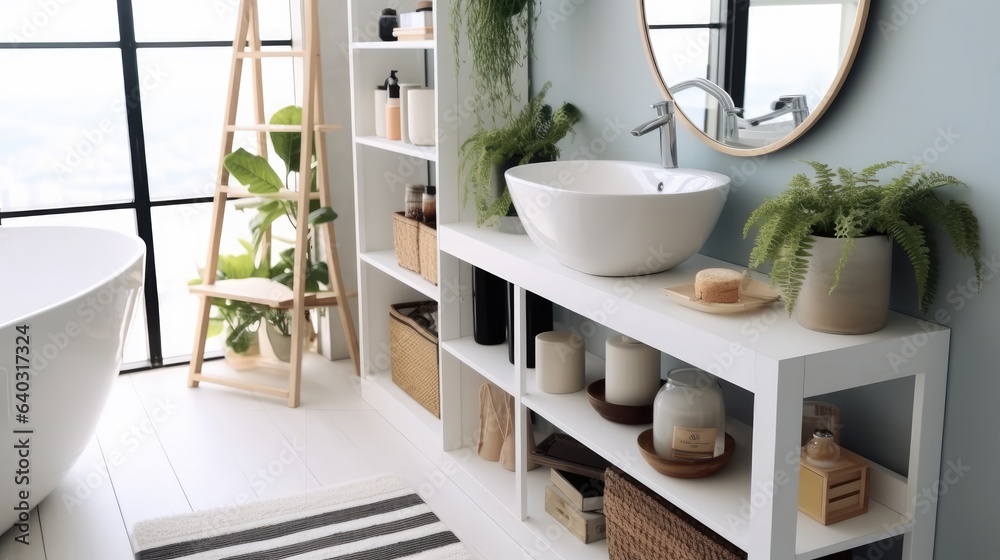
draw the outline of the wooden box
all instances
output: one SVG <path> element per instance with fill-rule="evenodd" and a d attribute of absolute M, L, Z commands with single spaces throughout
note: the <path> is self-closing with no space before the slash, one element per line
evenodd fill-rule
<path fill-rule="evenodd" d="M 603 513 L 590 511 L 585 512 L 575 508 L 566 497 L 551 483 L 547 483 L 545 490 L 545 511 L 562 525 L 579 540 L 588 543 L 606 539 L 606 521 Z"/>
<path fill-rule="evenodd" d="M 568 472 L 564 472 L 551 468 L 550 481 L 572 504 L 579 511 L 591 511 L 603 509 L 603 502 L 604 484 L 603 480 Z"/>
<path fill-rule="evenodd" d="M 865 459 L 847 450 L 842 449 L 840 458 L 834 466 L 825 469 L 807 463 L 804 453 L 800 461 L 798 510 L 823 525 L 828 525 L 867 513 L 870 488 L 870 463 Z"/>

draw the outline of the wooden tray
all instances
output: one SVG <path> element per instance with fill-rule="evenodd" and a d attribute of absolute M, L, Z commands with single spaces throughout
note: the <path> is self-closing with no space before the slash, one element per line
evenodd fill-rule
<path fill-rule="evenodd" d="M 758 280 L 752 280 L 747 288 L 741 291 L 739 301 L 734 303 L 711 303 L 705 302 L 695 297 L 694 284 L 688 284 L 662 288 L 661 290 L 672 301 L 680 305 L 704 312 L 716 314 L 729 314 L 747 311 L 771 305 L 780 298 L 780 294 L 774 290 L 767 284 Z"/>
<path fill-rule="evenodd" d="M 653 442 L 653 429 L 647 429 L 640 434 L 637 441 L 641 454 L 648 464 L 656 471 L 667 476 L 678 478 L 700 478 L 709 476 L 726 465 L 732 457 L 735 447 L 735 439 L 727 433 L 725 437 L 725 449 L 722 455 L 707 459 L 665 459 L 656 454 Z"/>
<path fill-rule="evenodd" d="M 605 379 L 600 379 L 591 383 L 587 388 L 588 399 L 591 405 L 604 419 L 616 423 L 633 425 L 653 423 L 653 404 L 634 406 L 609 403 L 605 400 Z M 661 388 L 667 381 L 661 380 Z"/>
<path fill-rule="evenodd" d="M 582 475 L 603 480 L 606 469 L 610 466 L 610 462 L 606 460 L 596 453 L 566 434 L 558 433 L 553 433 L 537 445 L 535 450 L 530 453 L 531 458 L 538 463 L 558 470 Z"/>

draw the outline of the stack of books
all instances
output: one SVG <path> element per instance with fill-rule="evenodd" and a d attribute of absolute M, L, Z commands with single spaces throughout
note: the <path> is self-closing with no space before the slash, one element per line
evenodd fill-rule
<path fill-rule="evenodd" d="M 585 543 L 606 539 L 606 521 L 602 511 L 603 507 L 604 480 L 553 468 L 545 492 L 545 511 L 577 538 Z"/>

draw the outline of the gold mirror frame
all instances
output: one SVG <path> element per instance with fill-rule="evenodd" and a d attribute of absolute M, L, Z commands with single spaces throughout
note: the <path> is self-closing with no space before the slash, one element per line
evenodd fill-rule
<path fill-rule="evenodd" d="M 818 104 L 801 124 L 797 126 L 784 137 L 768 145 L 757 148 L 741 148 L 727 145 L 712 138 L 690 120 L 679 105 L 675 105 L 675 110 L 686 128 L 707 145 L 720 152 L 733 156 L 750 157 L 773 153 L 789 145 L 802 136 L 816 124 L 831 104 L 845 82 L 859 49 L 869 12 L 870 0 L 858 0 L 858 14 L 855 20 L 849 47 L 829 88 Z M 649 66 L 665 99 L 674 100 L 666 84 L 655 59 L 649 37 L 646 14 L 644 8 L 645 0 L 637 0 L 637 10 L 640 33 Z"/>

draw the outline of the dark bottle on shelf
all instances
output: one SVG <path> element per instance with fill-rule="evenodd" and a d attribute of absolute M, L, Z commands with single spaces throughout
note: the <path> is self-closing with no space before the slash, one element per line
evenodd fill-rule
<path fill-rule="evenodd" d="M 472 287 L 473 293 L 473 317 L 474 339 L 480 345 L 495 345 L 503 343 L 506 339 L 507 321 L 507 306 L 506 281 L 480 268 L 473 267 Z"/>
<path fill-rule="evenodd" d="M 526 345 L 526 368 L 535 368 L 535 335 L 553 330 L 553 304 L 549 301 L 530 292 L 526 292 L 526 303 L 525 307 L 526 319 L 526 331 L 524 335 L 524 341 Z M 512 334 L 514 330 L 514 284 L 508 284 L 508 323 Z M 508 349 L 509 360 L 512 365 L 515 359 L 514 336 L 508 336 Z"/>

